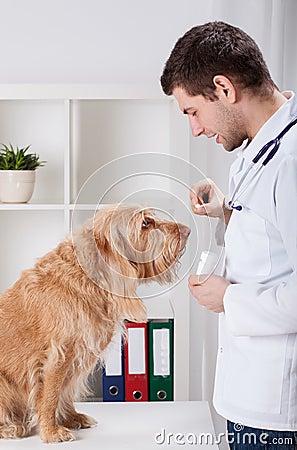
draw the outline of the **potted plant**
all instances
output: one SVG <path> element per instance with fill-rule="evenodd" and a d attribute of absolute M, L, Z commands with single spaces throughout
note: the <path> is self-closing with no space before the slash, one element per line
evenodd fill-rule
<path fill-rule="evenodd" d="M 35 182 L 35 169 L 42 166 L 46 163 L 40 160 L 39 156 L 34 153 L 27 153 L 30 147 L 30 145 L 24 148 L 14 147 L 10 144 L 9 146 L 2 144 L 2 148 L 0 148 L 0 201 L 4 203 L 25 203 L 29 201 L 33 193 Z"/>

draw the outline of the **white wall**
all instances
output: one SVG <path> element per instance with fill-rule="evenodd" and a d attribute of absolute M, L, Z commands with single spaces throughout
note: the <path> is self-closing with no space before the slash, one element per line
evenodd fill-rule
<path fill-rule="evenodd" d="M 138 0 L 113 1 L 97 0 L 0 0 L 1 20 L 1 32 L 0 51 L 2 67 L 0 74 L 0 82 L 77 82 L 104 83 L 123 82 L 127 83 L 140 82 L 154 82 L 158 79 L 165 59 L 176 38 L 184 32 L 193 22 L 192 5 L 195 5 L 195 16 L 202 21 L 208 12 L 196 14 L 204 2 L 185 1 L 182 9 L 179 2 L 151 0 L 150 2 Z"/>
<path fill-rule="evenodd" d="M 268 25 L 271 19 L 271 5 L 275 4 L 278 8 L 274 14 L 276 25 L 280 23 L 286 5 L 288 24 L 294 32 L 294 7 L 296 19 L 296 0 L 290 0 L 195 0 L 185 0 L 181 2 L 177 0 L 115 0 L 111 1 L 101 0 L 0 0 L 1 26 L 0 52 L 1 58 L 0 83 L 34 83 L 79 82 L 83 83 L 144 82 L 157 83 L 164 63 L 177 38 L 193 25 L 209 20 L 222 19 L 242 27 L 259 42 L 269 62 L 273 59 L 273 52 L 280 52 L 279 58 L 286 57 L 275 42 L 270 52 L 274 35 L 270 33 Z M 291 39 L 291 46 L 293 51 L 294 39 Z"/>

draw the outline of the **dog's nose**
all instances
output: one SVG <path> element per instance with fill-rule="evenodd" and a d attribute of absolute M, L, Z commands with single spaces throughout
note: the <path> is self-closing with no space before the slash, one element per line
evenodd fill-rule
<path fill-rule="evenodd" d="M 184 225 L 179 225 L 179 229 L 181 236 L 185 238 L 186 239 L 188 238 L 191 232 L 191 229 L 188 227 Z"/>

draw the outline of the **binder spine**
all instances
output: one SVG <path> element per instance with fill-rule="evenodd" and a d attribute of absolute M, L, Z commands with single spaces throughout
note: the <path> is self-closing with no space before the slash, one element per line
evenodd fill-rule
<path fill-rule="evenodd" d="M 125 401 L 138 402 L 148 401 L 148 353 L 147 330 L 147 323 L 134 323 L 126 322 L 127 336 L 124 349 L 125 371 Z"/>
<path fill-rule="evenodd" d="M 148 326 L 149 354 L 149 401 L 173 401 L 173 383 L 174 379 L 173 374 L 173 323 L 172 319 L 167 321 L 149 321 Z"/>
<path fill-rule="evenodd" d="M 116 402 L 125 401 L 125 388 L 124 365 L 124 346 L 122 337 L 120 333 L 115 337 L 113 344 L 109 350 L 106 358 L 105 367 L 103 367 L 102 374 L 103 398 L 103 402 Z"/>

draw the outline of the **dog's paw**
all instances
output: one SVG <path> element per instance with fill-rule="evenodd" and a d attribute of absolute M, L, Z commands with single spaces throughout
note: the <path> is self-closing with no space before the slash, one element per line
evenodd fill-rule
<path fill-rule="evenodd" d="M 44 443 L 56 443 L 60 442 L 73 441 L 76 439 L 74 435 L 66 428 L 61 426 L 57 426 L 50 430 L 42 431 L 40 431 L 41 437 Z"/>
<path fill-rule="evenodd" d="M 98 424 L 97 420 L 92 417 L 82 414 L 78 414 L 82 417 L 81 426 L 82 424 L 81 428 L 90 428 L 96 426 Z"/>
<path fill-rule="evenodd" d="M 28 435 L 29 433 L 29 428 L 23 424 L 16 424 L 10 423 L 12 424 L 0 425 L 0 439 L 16 439 L 24 437 Z"/>
<path fill-rule="evenodd" d="M 15 427 L 14 426 L 4 425 L 2 426 L 1 424 L 0 429 L 0 439 L 6 439 L 10 438 L 11 439 L 16 438 L 18 437 L 16 433 Z"/>
<path fill-rule="evenodd" d="M 64 426 L 71 429 L 79 429 L 90 428 L 96 426 L 98 422 L 93 418 L 84 414 L 76 413 L 67 418 L 67 420 L 64 420 L 63 423 Z"/>

